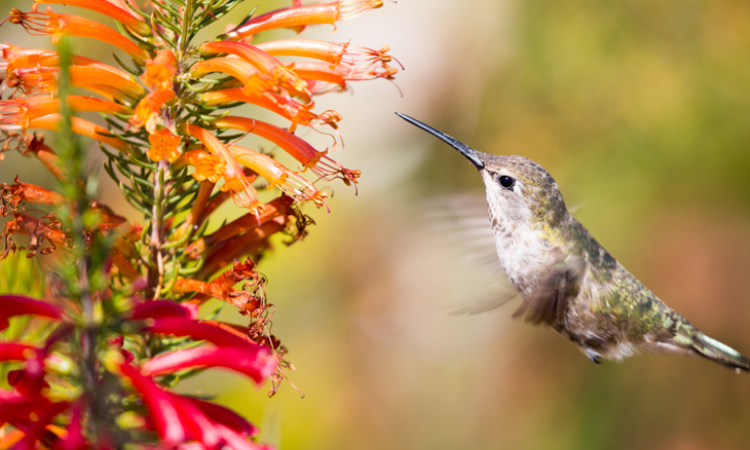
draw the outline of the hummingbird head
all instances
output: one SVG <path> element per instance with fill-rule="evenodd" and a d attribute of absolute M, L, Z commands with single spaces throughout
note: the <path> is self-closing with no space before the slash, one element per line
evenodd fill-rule
<path fill-rule="evenodd" d="M 491 219 L 495 227 L 498 221 L 505 223 L 510 222 L 512 230 L 523 223 L 528 227 L 535 225 L 545 225 L 556 228 L 566 216 L 567 212 L 562 196 L 554 179 L 542 166 L 527 158 L 519 156 L 495 155 L 480 152 L 433 128 L 404 114 L 396 113 L 401 118 L 446 142 L 461 153 L 479 170 L 485 184 Z"/>

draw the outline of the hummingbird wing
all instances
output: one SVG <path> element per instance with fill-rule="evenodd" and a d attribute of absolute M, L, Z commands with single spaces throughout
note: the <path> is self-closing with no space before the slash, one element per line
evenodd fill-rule
<path fill-rule="evenodd" d="M 568 303 L 578 295 L 585 266 L 583 262 L 576 259 L 568 258 L 564 260 L 558 255 L 550 265 L 546 275 L 540 281 L 537 287 L 529 299 L 525 300 L 514 313 L 513 317 L 525 316 L 525 322 L 538 325 L 543 324 L 557 328 L 563 326 Z M 554 252 L 559 254 L 563 252 Z"/>
<path fill-rule="evenodd" d="M 478 193 L 465 193 L 433 197 L 425 200 L 420 218 L 426 225 L 431 234 L 435 235 L 442 245 L 448 246 L 462 264 L 466 264 L 493 278 L 496 282 L 485 286 L 477 296 L 471 295 L 466 304 L 457 307 L 448 314 L 453 315 L 475 315 L 494 310 L 514 299 L 519 295 L 508 279 L 499 262 L 494 237 L 488 216 L 486 198 Z"/>

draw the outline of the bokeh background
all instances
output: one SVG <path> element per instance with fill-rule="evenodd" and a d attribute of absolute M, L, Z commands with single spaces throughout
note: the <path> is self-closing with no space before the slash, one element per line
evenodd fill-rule
<path fill-rule="evenodd" d="M 487 153 L 525 155 L 546 167 L 558 181 L 568 205 L 604 246 L 662 299 L 708 334 L 748 354 L 750 350 L 750 66 L 750 3 L 743 0 L 618 0 L 402 0 L 341 24 L 332 36 L 329 27 L 308 30 L 303 34 L 377 48 L 387 43 L 405 68 L 394 85 L 386 81 L 353 84 L 353 91 L 318 99 L 319 110 L 336 109 L 346 118 L 341 124 L 346 146 L 333 156 L 347 166 L 364 170 L 358 194 L 337 184 L 329 213 L 307 209 L 317 222 L 306 240 L 287 248 L 281 242 L 260 267 L 269 279 L 268 297 L 277 306 L 273 331 L 289 349 L 296 371 L 288 374 L 305 398 L 287 383 L 273 399 L 232 373 L 208 373 L 183 383 L 182 390 L 212 394 L 261 425 L 262 439 L 284 450 L 347 449 L 649 449 L 672 450 L 739 449 L 750 448 L 750 379 L 702 359 L 645 355 L 618 363 L 592 364 L 568 342 L 550 330 L 530 327 L 509 318 L 518 301 L 482 315 L 449 315 L 453 309 L 494 294 L 487 287 L 502 276 L 481 270 L 461 256 L 460 232 L 433 233 L 432 214 L 443 196 L 462 193 L 471 205 L 484 194 L 477 172 L 450 148 L 396 118 L 394 110 L 412 115 Z M 18 173 L 22 181 L 51 185 L 39 163 L 10 153 L 0 164 L 0 179 L 8 183 Z M 30 38 L 19 26 L 2 25 L 0 40 L 25 45 L 49 45 L 46 38 Z M 78 39 L 76 52 L 108 61 L 111 49 Z M 129 212 L 102 170 L 102 200 Z M 31 3 L 0 0 L 0 9 L 30 8 Z M 259 12 L 284 6 L 290 2 L 263 0 Z M 102 161 L 92 147 L 91 169 L 98 172 Z M 232 20 L 237 21 L 256 4 L 249 1 Z M 7 263 L 2 287 L 12 286 Z M 223 319 L 241 322 L 242 317 L 228 312 Z M 229 218 L 242 213 L 228 206 Z M 268 39 L 293 34 L 282 30 Z"/>

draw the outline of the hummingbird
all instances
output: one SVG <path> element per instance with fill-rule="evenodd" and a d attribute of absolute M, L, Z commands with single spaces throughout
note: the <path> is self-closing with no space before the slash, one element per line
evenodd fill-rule
<path fill-rule="evenodd" d="M 684 318 L 666 305 L 601 246 L 581 223 L 568 212 L 561 193 L 553 177 L 540 165 L 525 157 L 487 154 L 473 149 L 448 135 L 404 114 L 396 113 L 399 117 L 442 140 L 457 150 L 477 168 L 485 184 L 490 223 L 500 264 L 522 299 L 522 304 L 513 315 L 533 324 L 549 326 L 578 346 L 591 361 L 598 363 L 603 359 L 619 361 L 640 351 L 662 354 L 697 355 L 710 359 L 737 371 L 750 371 L 750 360 L 728 346 L 704 334 Z"/>

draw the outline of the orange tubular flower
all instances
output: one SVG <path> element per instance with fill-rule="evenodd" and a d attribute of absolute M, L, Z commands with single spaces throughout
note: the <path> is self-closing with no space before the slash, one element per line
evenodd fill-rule
<path fill-rule="evenodd" d="M 388 55 L 389 46 L 385 46 L 379 50 L 362 47 L 351 46 L 347 43 L 335 43 L 327 41 L 308 39 L 285 39 L 281 40 L 275 40 L 257 44 L 257 48 L 274 56 L 294 56 L 311 58 L 330 63 L 332 68 L 341 63 L 364 68 L 368 68 L 379 63 L 386 64 L 394 60 L 392 56 Z"/>
<path fill-rule="evenodd" d="M 311 200 L 319 207 L 324 205 L 324 200 L 327 196 L 325 192 L 317 191 L 313 185 L 303 178 L 297 175 L 278 162 L 267 155 L 259 152 L 235 145 L 227 146 L 227 148 L 238 162 L 256 172 L 261 176 L 266 179 L 271 187 L 277 187 L 288 195 L 301 201 Z"/>
<path fill-rule="evenodd" d="M 128 78 L 121 77 L 106 70 L 94 67 L 84 67 L 73 66 L 69 67 L 70 75 L 70 82 L 72 86 L 84 88 L 109 98 L 111 100 L 137 99 L 145 95 L 145 89 L 139 84 Z M 31 94 L 41 92 L 50 93 L 57 90 L 57 80 L 53 74 L 58 73 L 60 69 L 54 68 L 38 68 L 18 69 L 8 75 L 8 83 L 9 87 L 16 87 L 15 84 L 25 92 Z"/>
<path fill-rule="evenodd" d="M 138 64 L 143 64 L 148 57 L 148 53 L 126 37 L 114 30 L 95 21 L 72 15 L 55 13 L 49 10 L 45 12 L 36 12 L 24 13 L 14 7 L 10 14 L 10 23 L 19 24 L 30 33 L 40 35 L 51 35 L 51 42 L 56 45 L 63 34 L 68 36 L 94 38 L 106 42 L 122 50 L 132 57 Z"/>
<path fill-rule="evenodd" d="M 259 94 L 254 92 L 249 94 L 243 93 L 241 88 L 231 88 L 205 93 L 201 95 L 201 102 L 206 106 L 211 107 L 237 101 L 253 104 L 269 110 L 293 122 L 290 131 L 294 131 L 297 125 L 302 125 L 309 126 L 321 124 L 328 124 L 335 128 L 340 117 L 335 114 L 324 114 L 318 115 L 308 110 L 312 105 L 304 105 L 294 100 L 271 94 Z"/>
<path fill-rule="evenodd" d="M 222 157 L 226 165 L 223 174 L 225 182 L 221 189 L 223 191 L 231 190 L 233 199 L 238 205 L 250 209 L 251 212 L 258 213 L 263 206 L 258 201 L 257 193 L 251 185 L 252 179 L 246 177 L 238 163 L 233 157 L 225 145 L 215 136 L 207 130 L 198 126 L 190 124 L 185 124 L 185 130 L 190 136 L 198 140 L 213 154 Z"/>
<path fill-rule="evenodd" d="M 200 238 L 188 246 L 185 251 L 192 258 L 196 259 L 214 245 L 232 238 L 240 234 L 250 231 L 279 216 L 285 216 L 290 214 L 293 201 L 292 197 L 281 195 L 265 205 L 262 212 L 258 215 L 246 214 L 235 220 L 224 225 L 212 234 Z"/>
<path fill-rule="evenodd" d="M 337 20 L 353 18 L 369 10 L 383 6 L 383 0 L 352 0 L 318 4 L 300 5 L 269 12 L 252 19 L 243 25 L 218 38 L 223 39 L 239 40 L 266 30 L 281 28 L 292 28 L 300 33 L 307 25 L 326 24 L 334 25 Z"/>
<path fill-rule="evenodd" d="M 297 96 L 302 98 L 306 102 L 310 102 L 310 94 L 307 89 L 306 82 L 294 73 L 294 71 L 284 66 L 279 60 L 257 47 L 247 43 L 232 41 L 212 41 L 201 44 L 200 49 L 203 55 L 210 55 L 218 53 L 226 53 L 237 56 L 250 63 L 261 72 L 271 77 L 273 81 L 284 89 Z"/>
<path fill-rule="evenodd" d="M 150 26 L 145 23 L 136 16 L 131 14 L 127 11 L 105 0 L 36 0 L 32 11 L 37 11 L 38 4 L 60 4 L 80 7 L 104 14 L 121 23 L 134 32 L 142 36 L 149 36 L 152 34 Z"/>
<path fill-rule="evenodd" d="M 40 162 L 59 180 L 63 180 L 64 178 L 59 158 L 50 147 L 43 143 L 41 139 L 34 138 L 28 145 L 27 152 L 35 155 Z"/>
<path fill-rule="evenodd" d="M 72 132 L 83 135 L 100 142 L 108 145 L 124 153 L 130 153 L 130 146 L 125 142 L 117 138 L 108 136 L 110 131 L 84 119 L 72 116 L 71 118 L 72 124 Z M 57 114 L 50 114 L 29 121 L 28 128 L 44 129 L 58 131 L 60 122 L 63 120 L 61 115 Z"/>
<path fill-rule="evenodd" d="M 174 168 L 179 169 L 188 165 L 192 166 L 196 169 L 192 175 L 197 181 L 202 182 L 206 180 L 215 183 L 219 181 L 224 174 L 226 163 L 221 155 L 215 155 L 199 150 L 190 150 L 182 153 L 174 162 Z"/>
<path fill-rule="evenodd" d="M 235 78 L 245 85 L 241 88 L 242 92 L 249 95 L 254 92 L 264 92 L 273 86 L 263 82 L 255 75 L 259 72 L 253 65 L 246 61 L 240 59 L 227 57 L 219 57 L 199 62 L 193 65 L 191 69 L 191 76 L 198 78 L 212 72 L 219 72 L 227 74 Z"/>
<path fill-rule="evenodd" d="M 361 172 L 357 170 L 350 170 L 343 167 L 339 164 L 326 156 L 326 151 L 319 152 L 304 140 L 281 128 L 261 121 L 242 117 L 228 116 L 214 121 L 213 125 L 218 128 L 235 129 L 258 135 L 276 144 L 304 165 L 304 169 L 309 169 L 322 178 L 329 179 L 340 176 L 348 186 L 349 182 L 357 183 Z"/>
<path fill-rule="evenodd" d="M 141 75 L 141 79 L 150 89 L 167 89 L 172 87 L 172 80 L 177 72 L 177 61 L 173 51 L 168 50 L 158 50 L 155 58 L 146 61 L 145 68 L 145 72 Z"/>
<path fill-rule="evenodd" d="M 181 142 L 181 137 L 173 134 L 166 128 L 162 128 L 156 132 L 149 135 L 149 142 L 151 146 L 147 154 L 150 159 L 155 162 L 165 159 L 172 164 L 180 155 L 178 148 Z"/>
<path fill-rule="evenodd" d="M 133 126 L 137 128 L 144 127 L 150 133 L 154 133 L 159 119 L 158 114 L 165 103 L 170 103 L 176 100 L 176 94 L 170 89 L 158 89 L 150 93 L 140 101 L 133 111 L 133 115 L 128 122 Z"/>
<path fill-rule="evenodd" d="M 9 44 L 0 44 L 0 48 L 2 48 L 2 57 L 7 63 L 6 71 L 9 73 L 20 68 L 55 67 L 59 66 L 59 58 L 55 51 L 43 49 L 29 49 Z M 73 66 L 82 66 L 98 68 L 112 73 L 129 80 L 131 75 L 119 69 L 92 59 L 76 55 L 72 55 L 72 61 Z"/>
<path fill-rule="evenodd" d="M 379 67 L 362 69 L 343 63 L 333 68 L 328 64 L 319 62 L 295 62 L 295 72 L 303 78 L 307 79 L 323 81 L 339 85 L 343 90 L 346 86 L 346 81 L 361 81 L 379 78 L 392 79 L 397 70 L 385 64 Z"/>
<path fill-rule="evenodd" d="M 58 113 L 60 108 L 59 99 L 48 97 L 30 97 L 21 99 L 0 101 L 0 124 L 12 124 L 21 125 L 24 129 L 28 127 L 29 121 L 46 115 Z M 78 96 L 68 96 L 67 100 L 74 111 L 86 111 L 99 112 L 111 114 L 130 114 L 132 111 L 128 108 L 110 101 L 98 99 L 92 97 Z"/>

